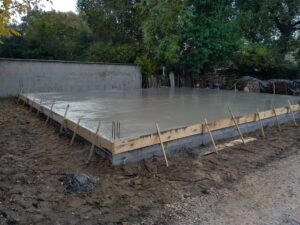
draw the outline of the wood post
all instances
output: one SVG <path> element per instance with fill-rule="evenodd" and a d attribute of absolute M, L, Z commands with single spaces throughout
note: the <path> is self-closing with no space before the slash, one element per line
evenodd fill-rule
<path fill-rule="evenodd" d="M 236 83 L 234 84 L 235 92 L 237 92 L 237 87 Z"/>
<path fill-rule="evenodd" d="M 159 139 L 163 153 L 165 161 L 167 167 L 169 167 L 168 159 L 167 158 L 164 145 L 162 141 L 161 135 L 159 127 L 159 125 L 160 124 L 156 123 L 156 126 Z"/>
<path fill-rule="evenodd" d="M 90 161 L 94 152 L 94 149 L 96 144 L 95 144 L 98 137 L 98 134 L 100 130 L 101 126 L 101 121 L 99 121 L 94 137 L 94 139 L 92 143 L 92 144 L 88 158 L 86 162 L 87 165 Z"/>
<path fill-rule="evenodd" d="M 278 129 L 281 130 L 281 129 L 278 117 L 276 111 L 276 110 L 273 106 L 273 112 L 275 116 Z"/>
<path fill-rule="evenodd" d="M 18 95 L 17 105 L 18 104 L 19 104 L 21 96 L 23 92 L 23 88 L 22 87 Z"/>
<path fill-rule="evenodd" d="M 65 122 L 69 108 L 69 103 L 66 107 L 65 114 L 64 112 L 64 116 L 60 129 L 59 133 L 60 132 L 61 134 L 65 125 Z"/>
<path fill-rule="evenodd" d="M 23 102 L 23 106 L 25 106 L 26 102 L 26 97 Z"/>
<path fill-rule="evenodd" d="M 259 121 L 262 134 L 263 137 L 265 137 L 265 134 L 263 125 L 260 115 L 259 111 L 257 108 L 257 113 L 256 114 L 258 118 L 258 122 Z"/>
<path fill-rule="evenodd" d="M 206 118 L 205 119 L 205 123 L 206 129 L 208 130 L 213 146 L 215 151 L 218 155 L 218 153 L 214 139 L 210 129 Z"/>
<path fill-rule="evenodd" d="M 228 107 L 229 111 L 231 115 L 232 120 L 233 120 L 236 127 L 243 143 L 244 145 L 245 143 L 245 141 L 239 127 L 237 122 L 235 118 L 231 108 L 230 107 L 229 105 Z"/>
<path fill-rule="evenodd" d="M 50 109 L 49 116 L 48 114 L 47 118 L 45 122 L 45 124 L 46 126 L 50 118 L 50 115 L 51 117 L 53 113 L 53 109 L 55 102 L 55 100 L 52 100 L 52 103 Z"/>
<path fill-rule="evenodd" d="M 40 110 L 41 112 L 42 106 L 43 98 L 41 97 L 39 105 L 37 108 L 37 114 L 35 115 L 39 116 Z"/>
<path fill-rule="evenodd" d="M 78 130 L 81 119 L 81 117 L 79 117 L 74 131 L 73 134 L 70 144 L 71 147 L 73 144 Z"/>
<path fill-rule="evenodd" d="M 273 93 L 275 96 L 276 92 L 276 86 L 274 80 L 273 82 Z"/>
<path fill-rule="evenodd" d="M 29 112 L 31 112 L 33 108 L 33 105 L 35 101 L 35 97 L 33 97 L 32 102 L 32 104 L 29 104 Z"/>
<path fill-rule="evenodd" d="M 296 121 L 294 113 L 292 109 L 290 100 L 288 100 L 289 108 L 288 107 L 289 110 L 287 111 L 291 112 L 295 126 L 299 126 L 298 125 Z"/>

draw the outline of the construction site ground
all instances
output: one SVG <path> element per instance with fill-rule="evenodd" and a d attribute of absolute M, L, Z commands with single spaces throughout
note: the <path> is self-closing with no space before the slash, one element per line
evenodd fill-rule
<path fill-rule="evenodd" d="M 200 149 L 192 149 L 181 155 L 169 157 L 170 167 L 166 167 L 162 157 L 142 161 L 134 164 L 112 167 L 108 161 L 94 155 L 89 166 L 85 162 L 89 154 L 90 144 L 78 142 L 70 146 L 70 138 L 63 134 L 59 134 L 57 126 L 45 126 L 45 118 L 28 111 L 28 107 L 17 105 L 14 99 L 1 99 L 0 104 L 0 224 L 191 224 L 279 224 L 296 225 L 300 223 L 300 127 L 295 127 L 292 122 L 282 125 L 281 131 L 274 127 L 266 128 L 266 138 L 262 138 L 259 131 L 245 136 L 257 138 L 256 141 L 228 148 L 216 154 L 199 157 Z M 82 173 L 98 178 L 94 188 L 86 192 L 72 193 L 66 191 L 65 180 L 66 176 L 73 173 Z"/>

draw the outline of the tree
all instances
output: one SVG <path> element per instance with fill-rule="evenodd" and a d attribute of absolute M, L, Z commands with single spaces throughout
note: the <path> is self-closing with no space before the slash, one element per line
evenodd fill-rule
<path fill-rule="evenodd" d="M 96 36 L 97 41 L 103 41 L 127 43 L 138 45 L 141 36 L 140 23 L 137 17 L 137 13 L 135 8 L 136 0 L 126 0 L 122 1 L 108 0 L 78 0 L 77 5 L 81 15 L 86 20 Z"/>
<path fill-rule="evenodd" d="M 216 66 L 221 65 L 229 61 L 234 52 L 237 48 L 239 43 L 239 35 L 237 27 L 231 15 L 233 10 L 231 2 L 222 0 L 215 1 L 199 0 L 195 1 L 189 0 L 176 0 L 168 1 L 150 0 L 140 4 L 141 14 L 144 15 L 142 24 L 144 37 L 144 48 L 147 56 L 155 60 L 157 64 L 161 67 L 165 65 L 169 70 L 178 71 L 184 71 L 191 74 L 199 74 L 208 70 Z"/>
<path fill-rule="evenodd" d="M 106 62 L 133 63 L 139 53 L 142 34 L 140 23 L 135 5 L 137 1 L 133 0 L 118 1 L 112 0 L 78 0 L 77 5 L 80 12 L 80 16 L 86 20 L 93 32 L 93 43 L 87 51 L 87 60 Z"/>
<path fill-rule="evenodd" d="M 300 0 L 262 0 L 258 1 L 254 0 L 236 0 L 236 6 L 238 10 L 238 19 L 245 38 L 253 42 L 276 45 L 280 50 L 282 54 L 289 52 L 295 45 L 295 43 L 299 44 L 300 20 Z"/>
<path fill-rule="evenodd" d="M 137 5 L 138 11 L 139 9 L 140 18 L 142 18 L 143 40 L 143 56 L 137 62 L 143 62 L 143 64 L 149 64 L 144 62 L 151 62 L 151 64 L 155 64 L 162 68 L 163 66 L 167 66 L 169 70 L 174 70 L 179 66 L 180 53 L 182 45 L 182 37 L 180 34 L 178 23 L 180 14 L 183 9 L 184 1 L 178 0 L 166 1 L 152 0 L 142 2 Z"/>
<path fill-rule="evenodd" d="M 16 36 L 4 38 L 5 44 L 0 47 L 0 53 L 1 57 L 29 58 L 65 60 L 86 60 L 86 53 L 92 41 L 92 32 L 85 22 L 81 18 L 81 17 L 73 13 L 64 13 L 52 11 L 52 12 L 33 11 L 23 18 L 23 22 L 17 26 L 13 27 L 13 29 L 19 32 L 21 36 Z"/>
<path fill-rule="evenodd" d="M 14 36 L 12 35 L 18 36 L 19 34 L 16 30 L 8 26 L 9 23 L 16 23 L 16 17 L 23 14 L 23 15 L 27 13 L 32 9 L 38 7 L 40 0 L 2 0 L 0 3 L 0 38 Z M 45 0 L 48 1 L 50 0 Z"/>
<path fill-rule="evenodd" d="M 240 37 L 239 30 L 234 20 L 233 13 L 232 1 L 228 0 L 218 0 L 214 1 L 200 0 L 191 0 L 188 1 L 185 9 L 180 16 L 181 20 L 181 35 L 183 36 L 184 46 L 182 54 L 182 59 L 186 69 L 196 73 L 213 69 L 217 66 L 223 66 L 229 63 L 234 53 L 238 48 L 240 41 Z"/>

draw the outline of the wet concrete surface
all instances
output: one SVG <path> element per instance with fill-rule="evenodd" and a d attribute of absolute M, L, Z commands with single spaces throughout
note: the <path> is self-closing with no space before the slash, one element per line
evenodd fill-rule
<path fill-rule="evenodd" d="M 71 105 L 67 117 L 76 122 L 78 118 L 82 116 L 81 125 L 96 131 L 98 121 L 102 120 L 101 134 L 107 138 L 111 138 L 111 133 L 112 121 L 120 121 L 121 125 L 121 138 L 135 137 L 156 132 L 155 122 L 158 122 L 162 131 L 190 125 L 203 122 L 206 117 L 210 121 L 231 117 L 228 111 L 228 105 L 232 108 L 236 116 L 253 113 L 258 109 L 261 111 L 268 110 L 273 107 L 277 108 L 287 106 L 289 100 L 294 104 L 298 103 L 300 97 L 255 93 L 251 93 L 202 89 L 180 88 L 173 89 L 165 88 L 157 89 L 117 90 L 83 92 L 33 93 L 24 94 L 39 103 L 41 98 L 43 99 L 43 105 L 49 108 L 53 99 L 55 100 L 54 111 L 63 115 L 67 104 Z"/>

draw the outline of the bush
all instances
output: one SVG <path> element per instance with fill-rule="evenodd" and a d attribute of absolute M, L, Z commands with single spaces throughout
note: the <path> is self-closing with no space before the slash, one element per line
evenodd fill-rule
<path fill-rule="evenodd" d="M 279 53 L 277 49 L 267 46 L 261 44 L 245 43 L 241 48 L 241 50 L 235 55 L 234 59 L 234 63 L 237 67 L 240 74 L 254 76 L 258 77 L 261 79 L 279 78 L 284 79 L 296 79 L 299 75 L 299 67 L 296 63 L 289 61 L 285 60 L 284 55 Z"/>
<path fill-rule="evenodd" d="M 144 56 L 138 57 L 135 61 L 135 63 L 140 67 L 142 75 L 145 76 L 150 76 L 155 74 L 156 72 L 156 66 L 154 62 L 145 55 L 142 55 Z"/>
<path fill-rule="evenodd" d="M 131 46 L 127 44 L 119 45 L 113 45 L 112 43 L 100 42 L 96 42 L 91 45 L 87 51 L 87 60 L 90 61 L 100 62 L 117 63 L 133 63 L 134 61 L 135 55 L 135 51 Z"/>

